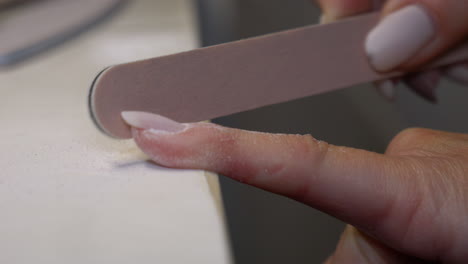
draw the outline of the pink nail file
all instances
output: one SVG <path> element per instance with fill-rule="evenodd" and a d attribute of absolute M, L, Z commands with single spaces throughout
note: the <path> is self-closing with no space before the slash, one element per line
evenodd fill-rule
<path fill-rule="evenodd" d="M 378 14 L 370 14 L 327 25 L 311 26 L 221 45 L 204 48 L 177 54 L 109 67 L 97 76 L 90 91 L 89 104 L 92 117 L 98 127 L 107 134 L 116 138 L 131 138 L 130 129 L 120 117 L 121 111 L 143 111 L 156 113 L 181 122 L 193 122 L 206 120 L 243 111 L 348 87 L 357 84 L 375 81 L 404 74 L 400 72 L 382 74 L 375 71 L 370 67 L 363 49 L 363 45 L 366 35 L 377 21 Z M 430 64 L 427 68 L 446 65 L 468 59 L 468 45 L 463 45 Z"/>

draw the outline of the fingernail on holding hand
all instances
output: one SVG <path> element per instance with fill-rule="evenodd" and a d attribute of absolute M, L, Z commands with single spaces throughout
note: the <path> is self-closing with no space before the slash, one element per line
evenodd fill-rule
<path fill-rule="evenodd" d="M 405 82 L 408 84 L 410 89 L 425 99 L 432 103 L 437 103 L 436 90 L 440 81 L 441 77 L 440 73 L 436 69 L 431 71 L 424 72 L 422 73 L 418 73 L 410 75 L 405 78 Z"/>
<path fill-rule="evenodd" d="M 395 68 L 408 60 L 413 56 L 421 49 L 428 44 L 435 34 L 434 24 L 431 18 L 425 9 L 419 5 L 410 5 L 386 16 L 368 35 L 365 44 L 365 49 L 371 63 L 376 70 L 381 71 L 387 71 Z"/>
<path fill-rule="evenodd" d="M 121 113 L 121 115 L 124 121 L 129 125 L 136 128 L 147 130 L 154 133 L 177 133 L 185 130 L 186 126 L 185 124 L 182 124 L 168 118 L 155 114 L 145 112 L 131 111 L 125 111 Z"/>
<path fill-rule="evenodd" d="M 450 67 L 445 70 L 445 74 L 451 79 L 464 85 L 468 85 L 468 64 L 462 64 L 460 65 L 455 65 Z"/>
<path fill-rule="evenodd" d="M 396 83 L 392 80 L 383 80 L 385 81 L 377 82 L 375 84 L 378 90 L 381 94 L 383 96 L 387 99 L 391 101 L 392 101 L 395 99 L 396 95 Z"/>

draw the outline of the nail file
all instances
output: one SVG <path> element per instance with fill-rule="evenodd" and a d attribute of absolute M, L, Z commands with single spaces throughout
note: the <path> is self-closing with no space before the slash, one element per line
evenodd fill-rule
<path fill-rule="evenodd" d="M 11 4 L 2 9 L 0 16 L 0 67 L 9 66 L 39 53 L 65 41 L 75 36 L 97 23 L 103 20 L 115 11 L 123 4 L 124 0 L 28 0 L 30 1 L 23 0 L 19 1 L 7 0 L 4 5 Z M 0 7 L 3 1 L 0 0 Z"/>
<path fill-rule="evenodd" d="M 370 67 L 363 49 L 363 45 L 366 35 L 377 21 L 379 15 L 374 13 L 327 25 L 311 26 L 182 53 L 109 67 L 100 73 L 94 81 L 90 91 L 89 104 L 91 115 L 97 126 L 105 133 L 116 138 L 131 138 L 130 129 L 121 118 L 121 111 L 143 111 L 156 113 L 181 122 L 192 122 L 201 121 L 269 105 L 344 88 L 361 83 L 375 81 L 404 74 L 400 72 L 382 74 L 375 71 Z M 446 55 L 427 67 L 434 67 L 468 59 L 468 44 Z"/>

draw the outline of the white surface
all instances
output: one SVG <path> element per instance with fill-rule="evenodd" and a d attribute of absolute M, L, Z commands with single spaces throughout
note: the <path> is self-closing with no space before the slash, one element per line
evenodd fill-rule
<path fill-rule="evenodd" d="M 205 173 L 200 171 L 180 171 L 160 168 L 147 161 L 131 141 L 116 141 L 101 134 L 94 128 L 88 116 L 86 98 L 90 83 L 98 71 L 108 65 L 190 49 L 196 47 L 196 35 L 189 1 L 180 0 L 134 1 L 111 21 L 52 51 L 14 69 L 0 71 L 0 119 L 2 123 L 0 134 L 0 263 L 140 263 L 228 263 L 229 259 L 223 221 L 208 185 Z"/>
<path fill-rule="evenodd" d="M 72 36 L 93 24 L 99 18 L 116 8 L 119 4 L 120 0 L 56 0 L 40 1 L 36 0 L 14 8 L 5 9 L 5 13 L 0 13 L 0 37 L 2 40 L 0 43 L 0 64 L 9 64 L 19 59 L 22 59 L 26 54 L 35 53 L 53 44 L 62 42 L 68 36 Z M 22 35 L 17 33 L 22 31 Z"/>

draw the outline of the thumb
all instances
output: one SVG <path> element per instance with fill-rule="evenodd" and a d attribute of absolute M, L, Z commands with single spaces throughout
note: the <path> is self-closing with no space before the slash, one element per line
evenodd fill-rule
<path fill-rule="evenodd" d="M 378 71 L 387 71 L 399 68 L 411 69 L 434 58 L 453 46 L 458 44 L 467 37 L 468 31 L 468 16 L 465 11 L 468 10 L 468 1 L 464 0 L 389 0 L 383 8 L 382 18 L 375 28 L 368 34 L 365 45 L 365 49 L 371 63 Z"/>
<path fill-rule="evenodd" d="M 181 124 L 160 116 L 141 112 L 125 112 L 121 115 L 133 128 L 133 137 L 139 147 L 157 163 L 163 166 L 175 168 L 208 170 L 219 173 L 245 183 L 298 200 L 358 226 L 373 227 L 382 224 L 382 217 L 389 218 L 388 210 L 393 207 L 397 197 L 411 201 L 416 192 L 415 176 L 404 180 L 398 176 L 388 177 L 399 168 L 397 158 L 361 150 L 335 146 L 316 140 L 310 136 L 271 134 L 245 131 L 223 127 L 208 123 Z M 399 212 L 410 213 L 410 207 Z"/>

